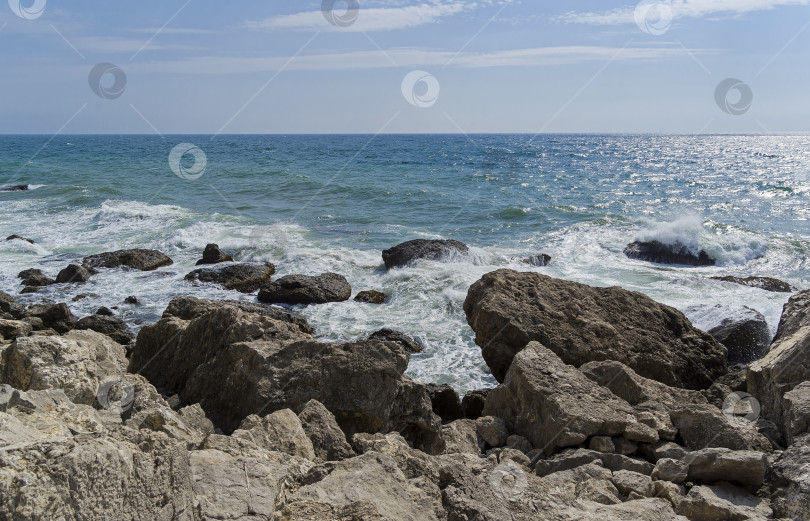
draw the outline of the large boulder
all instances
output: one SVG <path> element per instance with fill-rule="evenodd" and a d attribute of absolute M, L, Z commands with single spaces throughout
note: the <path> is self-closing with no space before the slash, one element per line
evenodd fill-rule
<path fill-rule="evenodd" d="M 56 279 L 56 283 L 83 283 L 88 281 L 92 275 L 96 273 L 96 269 L 89 268 L 76 264 L 70 264 L 58 273 Z"/>
<path fill-rule="evenodd" d="M 697 266 L 712 266 L 716 264 L 716 260 L 710 257 L 703 249 L 696 252 L 681 243 L 665 244 L 659 241 L 636 241 L 627 245 L 623 252 L 628 258 L 662 264 L 684 265 Z"/>
<path fill-rule="evenodd" d="M 810 289 L 793 296 L 785 305 L 776 336 L 767 354 L 761 359 L 754 362 L 748 366 L 747 372 L 748 392 L 758 400 L 764 417 L 774 422 L 782 431 L 783 436 L 790 429 L 786 424 L 783 412 L 787 407 L 783 402 L 785 394 L 801 383 L 810 379 Z"/>
<path fill-rule="evenodd" d="M 400 431 L 413 443 L 430 451 L 440 451 L 440 419 L 432 412 L 430 399 L 426 387 L 403 376 L 410 354 L 399 343 L 370 340 L 344 344 L 317 342 L 294 323 L 282 321 L 232 305 L 220 304 L 188 321 L 171 315 L 140 330 L 128 369 L 144 375 L 157 387 L 168 394 L 178 394 L 185 403 L 199 403 L 215 424 L 226 432 L 233 432 L 249 414 L 266 414 L 286 408 L 299 411 L 312 399 L 318 400 L 335 415 L 342 429 L 349 435 L 357 432 Z"/>
<path fill-rule="evenodd" d="M 765 477 L 768 460 L 766 454 L 754 451 L 734 451 L 722 448 L 709 448 L 689 453 L 685 460 L 688 465 L 688 472 L 687 479 L 694 482 L 709 483 L 723 480 L 737 483 L 741 485 L 757 488 L 763 484 Z"/>
<path fill-rule="evenodd" d="M 314 331 L 304 317 L 297 313 L 275 306 L 269 306 L 263 304 L 232 300 L 208 300 L 187 296 L 183 296 L 172 299 L 163 314 L 162 318 L 176 317 L 182 320 L 192 320 L 212 311 L 228 307 L 235 307 L 246 313 L 256 314 L 294 325 L 300 331 L 308 334 Z"/>
<path fill-rule="evenodd" d="M 232 256 L 222 251 L 217 244 L 207 244 L 202 255 L 202 259 L 197 262 L 196 265 L 215 264 L 223 262 L 230 262 L 234 260 Z"/>
<path fill-rule="evenodd" d="M 786 443 L 791 446 L 798 437 L 806 433 L 810 433 L 810 381 L 805 381 L 784 395 L 782 402 L 783 408 L 781 415 L 783 420 L 782 424 Z"/>
<path fill-rule="evenodd" d="M 771 500 L 774 512 L 777 517 L 793 520 L 803 520 L 810 519 L 810 433 L 796 439 L 792 445 L 778 456 L 770 467 L 766 479 L 766 494 Z"/>
<path fill-rule="evenodd" d="M 77 320 L 65 303 L 57 304 L 40 304 L 31 306 L 25 311 L 24 316 L 27 319 L 39 319 L 45 328 L 50 328 L 61 334 L 69 331 L 75 327 Z"/>
<path fill-rule="evenodd" d="M 106 252 L 89 256 L 83 259 L 83 266 L 90 268 L 111 268 L 126 267 L 137 270 L 146 271 L 150 271 L 173 264 L 173 260 L 158 250 L 138 249 L 130 249 L 128 250 L 120 250 L 112 252 Z"/>
<path fill-rule="evenodd" d="M 680 503 L 677 509 L 678 514 L 686 517 L 691 521 L 719 521 L 724 520 L 757 521 L 771 519 L 772 510 L 766 501 L 742 489 L 727 483 L 722 482 L 712 486 L 698 486 L 692 487 L 687 495 Z"/>
<path fill-rule="evenodd" d="M 118 343 L 125 346 L 130 344 L 134 339 L 134 334 L 128 330 L 126 323 L 117 317 L 98 314 L 85 317 L 79 320 L 76 324 L 75 329 L 80 330 L 92 330 L 104 334 L 108 336 Z"/>
<path fill-rule="evenodd" d="M 699 389 L 708 388 L 716 378 L 726 373 L 726 350 L 711 336 L 693 327 L 683 314 L 674 308 L 658 303 L 640 293 L 627 291 L 617 287 L 599 288 L 553 278 L 537 273 L 523 273 L 502 269 L 486 275 L 470 287 L 464 306 L 468 322 L 476 334 L 476 343 L 482 347 L 482 354 L 498 382 L 503 380 L 514 356 L 531 341 L 538 341 L 556 354 L 566 363 L 578 367 L 590 361 L 616 360 L 624 363 L 640 375 L 676 387 Z"/>
<path fill-rule="evenodd" d="M 233 437 L 251 441 L 259 447 L 269 451 L 280 452 L 314 461 L 315 457 L 314 446 L 303 429 L 300 419 L 290 409 L 283 409 L 274 412 L 262 418 L 256 415 L 250 415 L 243 420 L 238 430 L 233 433 Z"/>
<path fill-rule="evenodd" d="M 771 443 L 759 432 L 753 419 L 735 416 L 732 410 L 727 410 L 722 411 L 715 406 L 707 404 L 702 405 L 685 404 L 670 409 L 670 417 L 685 445 L 691 449 L 696 450 L 715 447 L 727 448 L 733 450 L 750 450 L 764 452 L 770 452 L 772 448 Z M 734 395 L 728 403 L 729 409 L 733 409 Z M 739 405 L 749 405 L 745 402 Z"/>
<path fill-rule="evenodd" d="M 260 289 L 258 296 L 260 302 L 272 304 L 305 305 L 347 301 L 351 295 L 351 287 L 345 277 L 334 273 L 325 273 L 318 276 L 292 275 L 285 276 L 267 284 Z"/>
<path fill-rule="evenodd" d="M 792 293 L 797 290 L 790 284 L 781 280 L 769 277 L 757 277 L 755 276 L 742 278 L 734 276 L 716 276 L 711 279 L 762 289 L 766 291 L 788 293 Z"/>
<path fill-rule="evenodd" d="M 451 258 L 455 256 L 464 255 L 469 252 L 468 246 L 461 242 L 454 240 L 432 240 L 418 239 L 405 242 L 386 250 L 382 251 L 382 256 L 385 266 L 389 270 L 395 268 L 408 266 L 418 260 L 443 260 Z"/>
<path fill-rule="evenodd" d="M 30 269 L 24 270 L 18 273 L 18 278 L 20 278 L 23 285 L 27 287 L 41 287 L 53 284 L 57 281 L 49 277 L 45 276 L 41 270 L 32 268 Z"/>
<path fill-rule="evenodd" d="M 316 400 L 310 400 L 298 415 L 304 431 L 312 443 L 314 451 L 316 457 L 323 461 L 336 461 L 345 459 L 355 456 L 354 452 L 336 421 L 335 416 L 322 404 Z"/>
<path fill-rule="evenodd" d="M 269 282 L 271 277 L 275 272 L 275 267 L 269 263 L 259 264 L 240 263 L 221 266 L 196 269 L 185 276 L 184 280 L 215 284 L 230 290 L 234 290 L 244 293 L 251 293 L 257 290 Z"/>
<path fill-rule="evenodd" d="M 516 356 L 503 384 L 489 392 L 483 412 L 484 416 L 497 416 L 503 419 L 511 432 L 524 436 L 537 448 L 549 455 L 564 447 L 575 446 L 584 442 L 591 436 L 616 436 L 622 434 L 635 421 L 633 409 L 625 402 L 589 379 L 575 368 L 564 363 L 557 355 L 537 342 L 532 342 Z"/>
<path fill-rule="evenodd" d="M 771 337 L 770 329 L 764 316 L 757 311 L 748 307 L 744 307 L 741 314 L 732 318 L 723 319 L 721 323 L 707 332 L 727 348 L 728 352 L 727 356 L 728 364 L 747 364 L 763 357 L 770 347 Z"/>

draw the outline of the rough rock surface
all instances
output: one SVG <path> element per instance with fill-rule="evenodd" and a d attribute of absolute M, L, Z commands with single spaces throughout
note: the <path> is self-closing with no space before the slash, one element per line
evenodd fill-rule
<path fill-rule="evenodd" d="M 278 321 L 292 324 L 302 333 L 312 333 L 313 329 L 302 316 L 297 313 L 275 306 L 232 300 L 222 300 L 214 301 L 185 296 L 172 299 L 163 314 L 163 318 L 175 317 L 184 320 L 192 320 L 212 311 L 228 307 L 235 307 L 246 313 L 256 314 L 270 318 Z"/>
<path fill-rule="evenodd" d="M 58 273 L 56 279 L 56 283 L 83 283 L 88 281 L 92 275 L 97 272 L 93 269 L 89 269 L 78 264 L 70 264 Z"/>
<path fill-rule="evenodd" d="M 137 270 L 146 271 L 150 271 L 173 264 L 172 259 L 157 250 L 137 249 L 131 249 L 102 253 L 85 257 L 83 261 L 83 266 L 91 268 L 111 268 L 126 267 Z"/>
<path fill-rule="evenodd" d="M 197 269 L 187 274 L 184 280 L 215 284 L 230 290 L 234 290 L 244 293 L 251 293 L 258 290 L 264 285 L 270 282 L 270 278 L 275 272 L 275 267 L 269 263 L 260 264 L 238 263 Z"/>
<path fill-rule="evenodd" d="M 686 517 L 691 521 L 720 521 L 724 520 L 757 521 L 771 519 L 772 511 L 767 502 L 742 489 L 727 483 L 720 483 L 712 486 L 694 486 L 678 506 L 677 513 Z"/>
<path fill-rule="evenodd" d="M 531 341 L 538 341 L 556 353 L 564 362 L 578 367 L 590 361 L 615 360 L 626 364 L 640 375 L 672 386 L 696 389 L 708 388 L 715 378 L 726 373 L 725 349 L 711 336 L 694 328 L 680 311 L 656 302 L 644 295 L 619 288 L 598 288 L 552 278 L 536 273 L 522 273 L 503 269 L 488 274 L 471 286 L 464 304 L 468 322 L 476 334 L 476 343 L 482 347 L 482 354 L 497 380 L 503 381 L 513 357 Z"/>
<path fill-rule="evenodd" d="M 654 240 L 652 241 L 636 241 L 627 245 L 623 252 L 628 258 L 663 264 L 668 264 L 698 266 L 712 266 L 716 264 L 716 260 L 712 258 L 703 250 L 698 251 L 697 253 L 693 252 L 690 248 L 680 243 L 666 244 Z"/>
<path fill-rule="evenodd" d="M 351 295 L 351 287 L 345 277 L 334 273 L 325 273 L 318 276 L 292 275 L 287 275 L 265 285 L 259 292 L 258 298 L 260 302 L 275 304 L 303 305 L 316 304 L 322 304 L 332 302 L 341 302 L 349 299 Z"/>
<path fill-rule="evenodd" d="M 383 341 L 396 342 L 400 344 L 410 353 L 418 353 L 422 352 L 422 346 L 407 334 L 400 331 L 387 328 L 384 328 L 373 333 L 369 336 L 368 340 L 379 340 Z"/>
<path fill-rule="evenodd" d="M 41 270 L 32 268 L 19 272 L 17 277 L 21 279 L 23 285 L 27 287 L 41 287 L 53 284 L 57 281 L 44 275 Z"/>
<path fill-rule="evenodd" d="M 216 264 L 223 262 L 233 262 L 233 257 L 223 252 L 217 244 L 207 244 L 203 252 L 202 259 L 197 262 L 196 265 Z"/>
<path fill-rule="evenodd" d="M 537 448 L 550 455 L 560 448 L 577 445 L 596 435 L 613 436 L 622 434 L 630 424 L 635 422 L 633 409 L 625 402 L 592 381 L 573 367 L 565 364 L 557 355 L 537 342 L 532 342 L 517 354 L 503 384 L 490 392 L 487 398 L 483 415 L 497 415 L 505 421 L 511 432 L 524 436 Z"/>
<path fill-rule="evenodd" d="M 346 459 L 356 455 L 346 439 L 345 435 L 338 425 L 334 415 L 322 404 L 316 400 L 310 400 L 298 415 L 304 431 L 311 441 L 316 457 L 323 461 L 336 461 Z"/>
<path fill-rule="evenodd" d="M 84 317 L 76 323 L 75 329 L 80 330 L 90 330 L 107 335 L 116 342 L 124 346 L 130 344 L 135 338 L 134 334 L 128 330 L 126 323 L 122 320 L 116 317 L 99 314 Z"/>
<path fill-rule="evenodd" d="M 782 415 L 785 440 L 788 446 L 792 445 L 799 436 L 810 431 L 810 381 L 806 381 L 798 385 L 792 390 L 785 394 L 782 402 L 783 406 Z"/>
<path fill-rule="evenodd" d="M 465 417 L 469 419 L 476 419 L 480 417 L 483 411 L 488 394 L 492 390 L 488 389 L 481 389 L 477 390 L 468 391 L 462 399 L 462 407 Z"/>
<path fill-rule="evenodd" d="M 794 520 L 810 519 L 810 433 L 796 439 L 792 445 L 778 456 L 766 475 L 766 481 L 768 496 L 771 500 L 775 515 L 779 517 Z"/>
<path fill-rule="evenodd" d="M 418 239 L 405 242 L 386 250 L 382 251 L 382 256 L 386 269 L 390 270 L 394 268 L 407 266 L 418 260 L 444 260 L 454 256 L 468 254 L 469 248 L 464 243 L 453 240 L 430 240 Z"/>
<path fill-rule="evenodd" d="M 429 393 L 433 410 L 444 422 L 449 422 L 465 418 L 457 391 L 447 384 L 442 385 L 428 384 L 427 389 Z"/>
<path fill-rule="evenodd" d="M 66 333 L 75 327 L 77 320 L 65 303 L 57 304 L 42 304 L 30 306 L 24 313 L 25 319 L 38 319 L 42 321 L 43 328 L 49 328 L 54 330 L 59 333 Z"/>
<path fill-rule="evenodd" d="M 360 291 L 355 297 L 354 300 L 358 302 L 375 304 L 379 305 L 384 304 L 387 297 L 385 293 L 379 291 L 373 290 Z"/>
<path fill-rule="evenodd" d="M 744 306 L 745 316 L 725 319 L 717 326 L 707 331 L 728 349 L 727 359 L 729 364 L 747 364 L 763 357 L 770 347 L 771 337 L 770 329 L 764 316 L 760 312 Z"/>
<path fill-rule="evenodd" d="M 789 283 L 770 277 L 744 277 L 744 278 L 732 276 L 718 276 L 711 279 L 762 289 L 768 291 L 775 292 L 792 293 L 797 290 Z"/>
<path fill-rule="evenodd" d="M 250 415 L 243 420 L 238 430 L 233 433 L 232 437 L 248 440 L 259 447 L 269 451 L 280 452 L 310 460 L 315 460 L 315 454 L 312 442 L 307 436 L 298 417 L 289 409 L 283 409 L 274 412 L 262 418 L 256 415 Z"/>
<path fill-rule="evenodd" d="M 772 448 L 770 442 L 757 430 L 755 422 L 726 413 L 711 405 L 685 405 L 680 407 L 673 408 L 670 412 L 670 417 L 685 445 L 694 450 L 716 447 L 734 450 L 751 450 L 765 452 L 770 452 Z"/>
<path fill-rule="evenodd" d="M 713 482 L 723 480 L 757 488 L 764 483 L 767 464 L 767 457 L 764 453 L 752 451 L 736 451 L 720 448 L 710 448 L 689 453 L 685 460 L 688 465 L 688 477 L 689 481 L 706 482 Z"/>

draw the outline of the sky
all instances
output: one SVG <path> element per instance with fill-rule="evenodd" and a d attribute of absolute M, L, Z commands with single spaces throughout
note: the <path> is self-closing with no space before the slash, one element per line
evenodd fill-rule
<path fill-rule="evenodd" d="M 810 0 L 645 0 L 641 3 L 606 0 L 362 0 L 288 1 L 140 0 L 136 2 L 32 0 L 11 0 L 0 5 L 0 133 L 226 134 L 359 133 L 757 133 L 810 132 Z"/>

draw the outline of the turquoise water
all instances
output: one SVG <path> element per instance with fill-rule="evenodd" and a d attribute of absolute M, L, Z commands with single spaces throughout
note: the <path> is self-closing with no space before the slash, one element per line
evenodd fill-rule
<path fill-rule="evenodd" d="M 618 285 L 640 291 L 684 311 L 700 327 L 708 328 L 746 304 L 764 313 L 774 331 L 786 296 L 709 280 L 715 274 L 776 276 L 801 288 L 810 287 L 810 136 L 698 136 L 554 135 L 388 136 L 61 136 L 0 136 L 0 185 L 31 184 L 33 191 L 0 193 L 0 235 L 20 234 L 37 242 L 0 241 L 0 289 L 16 294 L 21 288 L 15 273 L 34 266 L 53 276 L 71 260 L 91 253 L 126 247 L 158 248 L 174 258 L 176 264 L 153 273 L 106 272 L 84 285 L 49 287 L 40 294 L 20 297 L 29 303 L 44 298 L 68 302 L 77 315 L 89 314 L 101 305 L 115 306 L 134 329 L 157 318 L 173 295 L 190 294 L 213 298 L 256 298 L 183 282 L 207 242 L 216 242 L 238 259 L 273 261 L 279 274 L 333 271 L 346 275 L 356 291 L 378 288 L 392 296 L 381 308 L 349 302 L 303 309 L 320 338 L 346 340 L 362 337 L 383 326 L 399 328 L 421 339 L 427 350 L 413 359 L 409 372 L 418 379 L 452 383 L 462 389 L 491 383 L 461 309 L 468 286 L 484 273 L 502 267 L 538 271 L 595 285 Z M 455 238 L 472 246 L 471 257 L 447 264 L 429 262 L 385 274 L 380 250 L 411 238 Z M 654 238 L 704 249 L 720 261 L 716 267 L 696 268 L 663 267 L 626 259 L 621 250 L 631 240 Z M 173 146 L 191 142 L 206 154 L 206 168 L 197 180 L 175 176 L 167 160 Z M 521 257 L 542 252 L 552 255 L 552 266 L 538 269 L 521 263 Z M 144 306 L 121 305 L 127 294 L 140 296 Z M 78 293 L 97 293 L 100 298 L 70 302 Z"/>

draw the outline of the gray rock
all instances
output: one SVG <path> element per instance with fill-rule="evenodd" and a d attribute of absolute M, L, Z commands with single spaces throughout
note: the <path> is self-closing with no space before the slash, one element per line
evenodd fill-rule
<path fill-rule="evenodd" d="M 24 313 L 24 318 L 33 318 L 42 320 L 43 328 L 49 328 L 53 329 L 59 333 L 63 334 L 73 329 L 77 321 L 76 317 L 73 315 L 67 305 L 63 303 L 57 304 L 42 304 L 30 306 Z"/>
<path fill-rule="evenodd" d="M 351 296 L 351 287 L 345 277 L 334 273 L 325 273 L 318 276 L 292 275 L 287 275 L 267 284 L 260 289 L 258 297 L 260 302 L 275 304 L 279 303 L 291 305 L 305 305 L 347 301 Z"/>
<path fill-rule="evenodd" d="M 685 445 L 694 450 L 716 447 L 722 447 L 734 450 L 752 450 L 764 452 L 768 452 L 772 450 L 770 442 L 758 432 L 755 422 L 724 413 L 712 405 L 694 405 L 673 409 L 670 414 L 673 424 L 677 427 Z"/>
<path fill-rule="evenodd" d="M 185 296 L 172 299 L 163 314 L 163 318 L 176 317 L 183 320 L 192 320 L 212 311 L 228 307 L 235 307 L 246 313 L 256 314 L 294 325 L 303 333 L 312 333 L 313 330 L 304 317 L 297 313 L 278 307 L 255 303 L 232 300 L 220 300 L 214 301 Z"/>
<path fill-rule="evenodd" d="M 139 249 L 131 249 L 127 250 L 120 250 L 112 252 L 106 252 L 86 257 L 83 260 L 83 265 L 88 268 L 113 268 L 126 267 L 137 270 L 144 271 L 150 271 L 173 264 L 172 259 L 160 252 L 155 250 Z"/>
<path fill-rule="evenodd" d="M 783 431 L 788 445 L 792 445 L 798 436 L 810 432 L 810 381 L 801 383 L 785 394 L 782 401 L 783 409 L 781 415 L 783 419 Z"/>
<path fill-rule="evenodd" d="M 492 447 L 502 447 L 506 445 L 509 434 L 505 423 L 501 418 L 494 416 L 484 416 L 475 420 L 476 428 L 478 433 L 484 441 Z"/>
<path fill-rule="evenodd" d="M 645 444 L 640 445 L 640 451 L 642 455 L 650 461 L 655 462 L 661 459 L 670 459 L 681 460 L 685 459 L 690 451 L 672 442 L 663 440 L 653 445 Z"/>
<path fill-rule="evenodd" d="M 244 293 L 251 293 L 257 291 L 264 285 L 270 282 L 271 277 L 275 272 L 275 267 L 269 263 L 260 264 L 252 263 L 238 263 L 197 269 L 187 274 L 185 280 L 190 281 L 214 284 L 230 290 L 234 290 Z"/>
<path fill-rule="evenodd" d="M 83 266 L 76 264 L 70 264 L 59 272 L 56 278 L 56 283 L 83 283 L 88 281 L 93 274 L 98 273 L 93 269 L 89 269 Z"/>
<path fill-rule="evenodd" d="M 533 447 L 529 441 L 529 440 L 522 436 L 516 435 L 510 435 L 507 439 L 507 447 L 520 451 L 527 454 L 533 450 Z"/>
<path fill-rule="evenodd" d="M 615 452 L 622 455 L 630 455 L 635 454 L 638 450 L 639 445 L 637 443 L 629 441 L 622 437 L 613 437 L 612 441 L 615 448 Z"/>
<path fill-rule="evenodd" d="M 598 452 L 607 453 L 616 453 L 616 448 L 611 437 L 605 436 L 594 436 L 591 440 L 589 444 L 589 448 Z"/>
<path fill-rule="evenodd" d="M 217 244 L 207 244 L 203 252 L 202 259 L 197 262 L 196 265 L 200 265 L 215 264 L 223 262 L 231 262 L 234 260 L 232 256 L 225 253 L 221 250 Z"/>
<path fill-rule="evenodd" d="M 128 330 L 126 323 L 122 320 L 116 317 L 96 314 L 85 317 L 79 320 L 76 324 L 75 329 L 80 330 L 90 330 L 107 335 L 116 342 L 125 346 L 130 344 L 134 339 L 134 334 Z"/>
<path fill-rule="evenodd" d="M 442 436 L 445 442 L 444 454 L 454 454 L 465 453 L 469 454 L 480 455 L 483 441 L 478 433 L 475 420 L 463 419 L 444 424 L 442 427 Z"/>
<path fill-rule="evenodd" d="M 410 353 L 420 353 L 423 349 L 421 345 L 408 335 L 400 331 L 388 328 L 384 328 L 373 333 L 369 336 L 368 340 L 377 340 L 391 342 L 396 342 L 400 344 Z"/>
<path fill-rule="evenodd" d="M 667 458 L 662 458 L 657 461 L 651 476 L 652 480 L 660 480 L 672 482 L 677 484 L 681 483 L 687 479 L 690 466 L 688 462 Z"/>
<path fill-rule="evenodd" d="M 764 316 L 760 312 L 744 306 L 745 316 L 725 319 L 717 326 L 707 331 L 729 350 L 727 358 L 729 364 L 747 364 L 763 357 L 769 350 L 771 339 L 770 329 Z"/>
<path fill-rule="evenodd" d="M 274 412 L 262 418 L 256 415 L 250 415 L 243 420 L 238 430 L 234 431 L 233 437 L 248 440 L 261 448 L 269 451 L 280 452 L 310 460 L 315 460 L 315 453 L 312 442 L 307 436 L 298 417 L 289 409 L 283 409 Z"/>
<path fill-rule="evenodd" d="M 57 281 L 44 275 L 40 269 L 27 269 L 18 273 L 18 278 L 20 278 L 24 286 L 37 288 L 53 284 Z"/>
<path fill-rule="evenodd" d="M 710 448 L 692 452 L 684 460 L 689 465 L 688 480 L 702 482 L 728 481 L 743 485 L 758 487 L 763 484 L 767 465 L 767 458 L 764 453 L 752 451 L 734 451 L 722 448 Z"/>
<path fill-rule="evenodd" d="M 793 520 L 801 520 L 810 519 L 810 433 L 797 438 L 791 446 L 775 458 L 766 475 L 767 480 L 766 487 L 767 495 L 770 499 L 774 511 L 775 517 Z"/>
<path fill-rule="evenodd" d="M 568 449 L 547 459 L 537 461 L 535 465 L 535 473 L 539 476 L 546 476 L 558 472 L 569 470 L 598 461 L 606 468 L 614 472 L 622 470 L 632 471 L 649 476 L 655 467 L 648 462 L 616 454 L 601 453 L 586 449 Z"/>
<path fill-rule="evenodd" d="M 686 517 L 691 521 L 697 521 L 746 520 L 757 521 L 771 518 L 772 513 L 771 509 L 766 502 L 744 490 L 727 483 L 719 483 L 713 486 L 694 486 L 677 507 L 677 513 Z"/>
<path fill-rule="evenodd" d="M 716 260 L 710 257 L 703 249 L 696 252 L 679 242 L 671 244 L 665 244 L 653 239 L 653 241 L 635 241 L 627 245 L 624 250 L 624 253 L 628 258 L 663 264 L 668 264 L 698 266 L 715 266 Z"/>
<path fill-rule="evenodd" d="M 630 423 L 625 429 L 622 436 L 628 440 L 633 442 L 644 443 L 655 443 L 660 440 L 656 429 L 642 423 Z"/>
<path fill-rule="evenodd" d="M 680 311 L 656 302 L 642 294 L 617 288 L 596 288 L 577 283 L 555 279 L 536 273 L 521 273 L 503 269 L 488 274 L 470 287 L 464 306 L 467 320 L 476 334 L 476 343 L 482 347 L 482 354 L 497 380 L 502 382 L 514 356 L 531 341 L 538 341 L 551 350 L 565 362 L 578 367 L 592 361 L 616 360 L 626 364 L 640 375 L 676 387 L 699 389 L 709 387 L 715 378 L 726 373 L 725 349 L 711 336 L 694 328 Z"/>
<path fill-rule="evenodd" d="M 637 405 L 645 402 L 652 401 L 666 405 L 705 404 L 707 400 L 700 392 L 672 387 L 639 375 L 631 368 L 620 362 L 607 360 L 586 363 L 579 368 L 586 376 L 601 386 L 606 387 L 614 394 L 632 405 Z"/>
<path fill-rule="evenodd" d="M 632 491 L 642 497 L 650 497 L 654 495 L 654 488 L 652 480 L 649 476 L 631 471 L 621 470 L 613 473 L 613 483 L 622 495 L 629 495 Z"/>
<path fill-rule="evenodd" d="M 19 337 L 29 336 L 33 329 L 29 323 L 21 321 L 0 319 L 0 338 L 8 340 L 13 340 Z"/>
<path fill-rule="evenodd" d="M 478 390 L 468 391 L 462 399 L 462 408 L 466 418 L 475 420 L 481 416 L 488 395 L 491 389 L 482 389 Z"/>
<path fill-rule="evenodd" d="M 323 461 L 338 461 L 352 457 L 356 455 L 346 439 L 345 435 L 339 426 L 333 414 L 322 404 L 316 400 L 310 400 L 298 415 L 305 433 L 311 440 L 316 457 Z"/>
<path fill-rule="evenodd" d="M 418 260 L 445 260 L 453 257 L 467 254 L 470 250 L 466 245 L 458 241 L 452 240 L 428 240 L 418 239 L 405 242 L 382 252 L 382 256 L 386 269 L 409 266 Z"/>
<path fill-rule="evenodd" d="M 360 292 L 355 296 L 354 301 L 364 303 L 376 304 L 379 305 L 384 304 L 387 297 L 385 293 L 379 291 L 371 290 L 366 290 Z"/>

